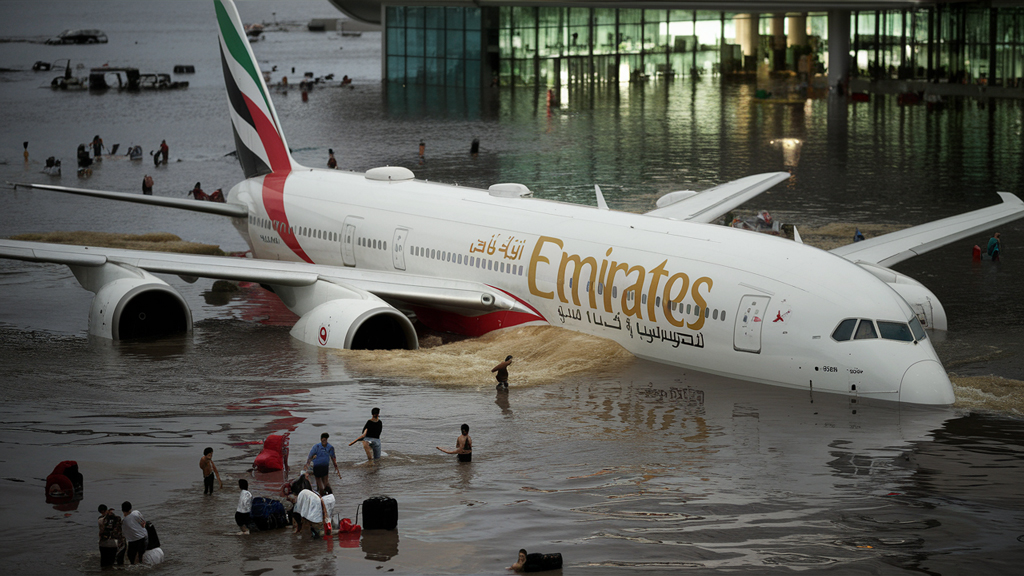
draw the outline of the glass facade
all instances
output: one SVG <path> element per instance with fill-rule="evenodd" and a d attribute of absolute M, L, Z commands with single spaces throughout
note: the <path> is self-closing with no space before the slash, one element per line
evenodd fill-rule
<path fill-rule="evenodd" d="M 767 63 L 769 70 L 823 72 L 828 62 L 828 17 L 823 12 L 798 15 L 807 28 L 795 35 L 803 45 L 791 46 L 791 18 L 784 18 L 785 42 L 775 41 L 781 15 L 752 15 L 699 10 L 533 6 L 467 7 L 459 6 L 385 6 L 385 64 L 387 81 L 432 86 L 478 87 L 485 84 L 558 86 L 579 83 L 610 83 L 672 77 L 676 75 L 750 73 Z M 851 13 L 851 74 L 880 79 L 913 79 L 1020 86 L 1024 71 L 1024 7 L 958 3 L 916 8 Z M 800 68 L 805 56 L 810 56 L 810 68 Z"/>
<path fill-rule="evenodd" d="M 387 81 L 422 85 L 480 87 L 481 76 L 484 34 L 481 23 L 481 9 L 477 7 L 427 6 L 387 6 L 385 10 L 385 61 Z"/>
<path fill-rule="evenodd" d="M 1024 74 L 1024 7 L 990 7 L 974 4 L 939 4 L 928 8 L 858 13 L 853 16 L 853 69 L 855 74 L 878 79 L 922 79 L 960 83 L 978 83 L 1021 87 Z"/>
<path fill-rule="evenodd" d="M 713 11 L 667 10 L 623 8 L 533 7 L 507 6 L 498 8 L 500 66 L 497 74 L 502 85 L 556 85 L 583 82 L 615 82 L 714 71 L 718 64 L 722 41 L 722 13 Z"/>

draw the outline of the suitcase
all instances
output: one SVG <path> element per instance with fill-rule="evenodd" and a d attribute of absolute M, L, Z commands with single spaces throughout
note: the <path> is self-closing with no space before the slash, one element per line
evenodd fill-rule
<path fill-rule="evenodd" d="M 534 572 L 541 572 L 560 569 L 562 568 L 562 558 L 560 553 L 547 554 L 535 553 L 531 553 L 526 555 L 526 561 L 522 568 L 523 572 L 531 573 Z"/>
<path fill-rule="evenodd" d="M 380 496 L 375 496 L 363 501 L 362 505 L 363 511 L 363 529 L 368 530 L 380 529 L 387 530 L 393 530 L 397 527 L 398 519 L 398 508 L 396 500 L 387 496 L 382 495 Z"/>

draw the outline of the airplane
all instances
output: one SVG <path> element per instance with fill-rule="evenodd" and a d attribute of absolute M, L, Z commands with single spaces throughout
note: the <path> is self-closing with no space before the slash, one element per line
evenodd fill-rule
<path fill-rule="evenodd" d="M 638 357 L 686 369 L 777 386 L 915 404 L 949 405 L 956 400 L 952 385 L 924 329 L 946 330 L 946 315 L 938 298 L 922 284 L 888 267 L 895 263 L 1024 216 L 1024 203 L 1013 194 L 999 192 L 1002 203 L 827 251 L 803 243 L 713 224 L 724 214 L 789 177 L 787 172 L 753 175 L 700 192 L 682 191 L 664 195 L 651 212 L 636 214 L 610 210 L 596 186 L 597 207 L 536 199 L 524 184 L 499 183 L 485 190 L 417 180 L 408 168 L 387 165 L 360 173 L 303 167 L 291 157 L 279 120 L 232 0 L 214 0 L 235 147 L 245 179 L 229 190 L 225 204 L 19 182 L 15 186 L 211 213 L 227 217 L 247 242 L 252 258 L 205 256 L 0 240 L 0 258 L 67 264 L 83 287 L 95 293 L 89 316 L 89 334 L 110 339 L 150 338 L 191 331 L 191 312 L 184 298 L 156 274 L 256 282 L 275 293 L 299 318 L 290 335 L 312 346 L 339 349 L 418 349 L 414 319 L 433 329 L 475 336 L 521 324 L 548 324 L 611 339 Z"/>

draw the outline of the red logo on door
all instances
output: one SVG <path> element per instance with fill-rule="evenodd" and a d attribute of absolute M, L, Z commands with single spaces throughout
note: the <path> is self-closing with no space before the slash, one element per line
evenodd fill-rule
<path fill-rule="evenodd" d="M 325 346 L 328 340 L 329 334 L 328 328 L 324 325 L 321 325 L 318 335 L 318 341 L 321 346 Z"/>

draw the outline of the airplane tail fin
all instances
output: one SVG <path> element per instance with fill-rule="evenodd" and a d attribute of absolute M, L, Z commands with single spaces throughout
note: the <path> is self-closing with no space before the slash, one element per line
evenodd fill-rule
<path fill-rule="evenodd" d="M 291 156 L 267 87 L 248 41 L 237 10 L 232 0 L 214 0 L 215 9 L 218 22 L 220 50 L 237 155 L 246 177 L 250 178 L 271 173 L 288 173 L 295 164 Z"/>

